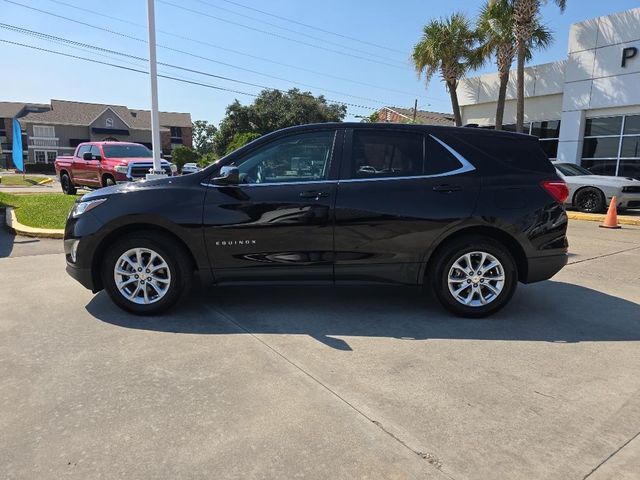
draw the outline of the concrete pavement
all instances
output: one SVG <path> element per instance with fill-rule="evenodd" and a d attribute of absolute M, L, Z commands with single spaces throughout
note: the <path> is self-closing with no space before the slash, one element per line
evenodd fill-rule
<path fill-rule="evenodd" d="M 604 230 L 591 222 L 570 223 L 571 263 L 551 281 L 520 287 L 510 307 L 488 320 L 453 319 L 417 290 L 390 287 L 314 288 L 267 287 L 207 288 L 191 295 L 187 303 L 167 316 L 151 318 L 132 317 L 116 309 L 103 293 L 94 296 L 65 275 L 58 241 L 15 246 L 0 261 L 1 278 L 10 280 L 0 291 L 0 476 L 8 478 L 151 478 L 435 478 L 480 479 L 496 478 L 601 479 L 637 478 L 640 464 L 640 250 L 640 229 Z"/>

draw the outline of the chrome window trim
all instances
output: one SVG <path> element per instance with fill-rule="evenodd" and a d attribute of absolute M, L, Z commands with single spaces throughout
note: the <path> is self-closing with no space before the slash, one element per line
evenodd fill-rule
<path fill-rule="evenodd" d="M 365 182 L 382 181 L 390 181 L 420 179 L 425 179 L 452 176 L 477 170 L 476 168 L 462 155 L 443 141 L 433 135 L 429 134 L 429 136 L 440 144 L 456 158 L 460 162 L 461 167 L 457 169 L 437 174 L 389 177 L 365 178 L 333 180 L 325 180 L 298 182 L 255 183 L 251 184 L 223 185 L 219 185 L 203 182 L 200 185 L 210 187 L 232 187 L 230 186 L 254 187 L 297 185 L 332 184 Z"/>

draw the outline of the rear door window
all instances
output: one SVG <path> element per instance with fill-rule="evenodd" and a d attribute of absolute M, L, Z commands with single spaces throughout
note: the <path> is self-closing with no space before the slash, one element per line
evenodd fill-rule
<path fill-rule="evenodd" d="M 394 131 L 380 131 L 355 129 L 353 133 L 352 162 L 351 178 L 357 179 L 414 176 L 422 175 L 424 160 L 424 136 L 418 133 Z"/>

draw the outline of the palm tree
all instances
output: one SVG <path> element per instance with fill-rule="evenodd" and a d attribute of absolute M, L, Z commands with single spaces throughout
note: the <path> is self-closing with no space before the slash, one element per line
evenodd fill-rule
<path fill-rule="evenodd" d="M 421 39 L 414 47 L 411 58 L 419 77 L 424 73 L 427 84 L 437 71 L 445 83 L 450 95 L 456 125 L 460 127 L 462 123 L 457 94 L 458 82 L 473 65 L 473 51 L 477 40 L 477 36 L 466 16 L 461 13 L 455 13 L 448 18 L 431 21 L 425 25 Z"/>
<path fill-rule="evenodd" d="M 499 79 L 499 86 L 495 125 L 496 130 L 502 129 L 506 95 L 510 71 L 516 52 L 514 29 L 514 4 L 512 0 L 487 0 L 480 12 L 477 24 L 477 30 L 481 40 L 481 45 L 478 50 L 479 63 L 492 56 L 495 56 Z M 540 19 L 536 17 L 533 22 L 531 38 L 525 50 L 525 60 L 531 60 L 533 50 L 546 48 L 552 43 L 552 33 L 540 23 Z"/>
<path fill-rule="evenodd" d="M 538 18 L 542 1 L 547 0 L 514 0 L 513 12 L 514 20 L 514 33 L 517 52 L 517 97 L 516 120 L 516 131 L 522 132 L 524 120 L 524 67 L 526 59 L 526 51 L 530 42 L 534 28 L 536 18 Z M 563 13 L 566 6 L 566 0 L 553 0 Z"/>

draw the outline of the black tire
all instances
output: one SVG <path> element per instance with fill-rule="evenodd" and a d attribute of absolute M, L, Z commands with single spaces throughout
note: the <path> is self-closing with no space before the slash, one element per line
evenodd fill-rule
<path fill-rule="evenodd" d="M 125 311 L 138 315 L 153 315 L 162 313 L 173 307 L 190 288 L 193 271 L 193 265 L 183 246 L 171 238 L 162 234 L 146 233 L 141 232 L 128 235 L 120 239 L 108 249 L 101 266 L 101 276 L 104 287 L 113 302 Z M 152 303 L 144 304 L 135 302 L 126 298 L 116 285 L 116 280 L 114 272 L 117 263 L 122 255 L 128 251 L 137 248 L 148 249 L 158 254 L 166 262 L 170 276 L 170 282 L 163 297 Z M 153 290 L 147 285 L 143 287 L 152 295 Z M 135 286 L 142 287 L 138 282 L 130 277 Z M 165 272 L 164 268 L 159 272 Z"/>
<path fill-rule="evenodd" d="M 475 318 L 488 316 L 503 308 L 509 301 L 516 290 L 518 279 L 517 267 L 511 254 L 504 245 L 490 237 L 476 235 L 461 237 L 444 244 L 435 254 L 430 270 L 427 284 L 441 305 L 451 312 L 459 316 Z M 472 302 L 480 302 L 480 295 L 489 297 L 490 301 L 483 305 L 472 306 L 464 304 L 455 297 L 449 288 L 449 275 L 450 271 L 455 274 L 462 273 L 462 269 L 452 269 L 455 262 L 463 256 L 473 252 L 483 252 L 492 256 L 501 264 L 504 280 L 498 295 L 494 295 L 487 287 L 491 286 L 496 287 L 498 283 L 489 284 L 492 280 L 485 282 L 484 278 L 475 278 L 475 283 L 470 279 L 468 283 L 471 290 L 463 290 L 466 296 L 471 294 Z M 499 271 L 495 269 L 486 270 L 487 277 L 499 275 Z M 472 263 L 482 258 L 480 255 L 472 255 Z M 459 289 L 468 282 L 466 280 L 458 283 Z M 471 293 L 474 288 L 478 288 L 477 293 Z"/>
<path fill-rule="evenodd" d="M 606 203 L 605 197 L 602 191 L 594 187 L 585 187 L 577 192 L 575 199 L 575 205 L 578 210 L 585 213 L 600 213 L 604 211 Z"/>
<path fill-rule="evenodd" d="M 73 184 L 73 183 L 67 173 L 62 173 L 61 177 L 60 178 L 61 186 L 63 193 L 67 194 L 68 195 L 75 195 L 77 192 L 77 190 Z"/>
<path fill-rule="evenodd" d="M 115 180 L 112 176 L 108 175 L 105 175 L 103 178 L 103 187 L 107 187 L 111 186 L 116 185 L 116 181 Z"/>

